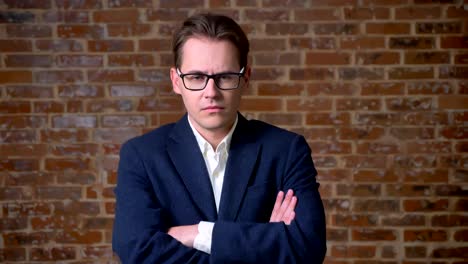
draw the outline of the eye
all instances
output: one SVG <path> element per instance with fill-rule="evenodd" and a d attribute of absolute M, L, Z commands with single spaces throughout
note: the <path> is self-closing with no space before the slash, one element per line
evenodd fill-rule
<path fill-rule="evenodd" d="M 206 77 L 207 76 L 196 74 L 189 74 L 191 75 L 186 75 L 185 78 L 189 81 L 204 81 Z"/>
<path fill-rule="evenodd" d="M 222 81 L 231 81 L 235 79 L 236 76 L 237 78 L 237 75 L 229 74 L 222 74 L 224 75 L 220 75 L 219 78 Z"/>

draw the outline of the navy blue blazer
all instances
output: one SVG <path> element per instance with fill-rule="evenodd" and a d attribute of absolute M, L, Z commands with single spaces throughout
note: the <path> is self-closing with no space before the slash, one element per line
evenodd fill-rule
<path fill-rule="evenodd" d="M 232 138 L 218 213 L 216 207 L 209 177 L 202 154 L 185 115 L 178 123 L 169 124 L 126 142 L 121 148 L 116 193 L 116 212 L 112 239 L 113 249 L 124 263 L 322 263 L 326 252 L 326 238 L 324 210 L 320 196 L 310 149 L 302 136 L 256 120 L 246 120 L 241 114 Z M 201 220 L 214 222 L 211 255 L 185 246 L 166 233 L 171 226 L 198 224 Z M 289 226 L 282 223 L 268 223 L 278 191 L 293 189 L 298 199 L 295 219 Z"/>

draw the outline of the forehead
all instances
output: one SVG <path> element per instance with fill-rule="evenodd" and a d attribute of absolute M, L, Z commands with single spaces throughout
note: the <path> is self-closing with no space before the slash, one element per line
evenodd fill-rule
<path fill-rule="evenodd" d="M 239 65 L 238 50 L 234 44 L 227 40 L 220 40 L 204 37 L 195 36 L 188 39 L 187 40 L 182 47 L 181 58 L 181 66 L 187 66 L 191 67 L 194 65 L 219 67 L 219 65 L 234 66 L 234 67 Z"/>

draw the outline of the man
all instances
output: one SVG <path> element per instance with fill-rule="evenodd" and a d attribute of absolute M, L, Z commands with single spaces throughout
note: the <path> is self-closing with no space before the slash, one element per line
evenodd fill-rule
<path fill-rule="evenodd" d="M 243 90 L 247 89 L 251 71 L 247 63 L 249 44 L 245 34 L 236 22 L 225 16 L 202 14 L 188 18 L 175 36 L 173 49 L 175 65 L 170 72 L 174 92 L 182 97 L 187 113 L 177 123 L 166 125 L 124 144 L 121 150 L 116 192 L 116 213 L 113 236 L 113 248 L 123 263 L 322 263 L 326 250 L 324 212 L 315 178 L 316 172 L 311 157 L 310 149 L 302 136 L 255 120 L 247 121 L 238 111 Z"/>

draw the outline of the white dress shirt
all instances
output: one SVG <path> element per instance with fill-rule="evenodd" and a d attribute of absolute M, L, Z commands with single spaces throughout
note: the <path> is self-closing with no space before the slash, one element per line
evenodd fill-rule
<path fill-rule="evenodd" d="M 217 211 L 219 211 L 219 206 L 226 167 L 232 135 L 238 122 L 238 118 L 237 115 L 234 124 L 229 132 L 218 145 L 215 149 L 207 142 L 193 126 L 189 117 L 188 120 L 189 124 L 195 136 L 201 152 L 203 156 L 209 176 L 214 196 Z M 209 254 L 211 250 L 212 235 L 214 223 L 212 222 L 201 221 L 198 226 L 198 234 L 194 241 L 194 248 L 205 252 Z"/>

